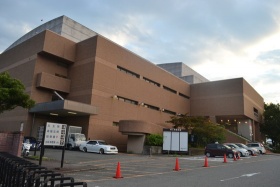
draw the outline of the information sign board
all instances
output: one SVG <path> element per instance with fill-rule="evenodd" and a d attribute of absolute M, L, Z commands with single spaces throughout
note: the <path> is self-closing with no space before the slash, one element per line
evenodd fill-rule
<path fill-rule="evenodd" d="M 64 146 L 65 144 L 66 130 L 67 126 L 66 124 L 62 124 L 56 123 L 47 122 L 46 126 L 44 142 L 44 145 L 51 146 Z"/>

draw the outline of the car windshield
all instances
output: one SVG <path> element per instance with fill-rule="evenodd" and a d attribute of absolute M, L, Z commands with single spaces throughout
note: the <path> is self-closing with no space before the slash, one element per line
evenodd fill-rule
<path fill-rule="evenodd" d="M 238 145 L 239 147 L 248 148 L 246 145 L 240 143 L 241 144 L 235 144 Z"/>
<path fill-rule="evenodd" d="M 224 145 L 227 149 L 231 149 L 232 148 L 227 145 Z"/>
<path fill-rule="evenodd" d="M 230 144 L 229 146 L 235 148 L 240 148 L 238 146 L 234 144 Z"/>
<path fill-rule="evenodd" d="M 77 134 L 76 136 L 76 140 L 79 141 L 86 141 L 86 138 L 84 134 Z"/>
<path fill-rule="evenodd" d="M 109 145 L 104 141 L 99 141 L 99 144 L 102 145 Z"/>

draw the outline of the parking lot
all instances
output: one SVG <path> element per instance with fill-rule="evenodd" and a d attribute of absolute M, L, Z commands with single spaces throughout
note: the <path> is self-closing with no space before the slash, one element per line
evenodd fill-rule
<path fill-rule="evenodd" d="M 116 155 L 103 155 L 92 153 L 86 153 L 78 151 L 70 151 L 66 150 L 65 155 L 64 165 L 62 169 L 59 170 L 62 150 L 56 149 L 46 149 L 45 156 L 52 159 L 51 161 L 43 161 L 42 165 L 75 178 L 75 180 L 87 182 L 89 186 L 143 186 L 147 185 L 160 186 L 170 186 L 168 185 L 178 186 L 183 185 L 186 181 L 186 177 L 194 177 L 193 180 L 188 180 L 188 183 L 193 183 L 193 186 L 204 183 L 198 178 L 195 183 L 195 178 L 201 176 L 206 172 L 208 174 L 205 178 L 213 175 L 217 178 L 214 174 L 216 172 L 226 171 L 221 174 L 225 175 L 230 169 L 237 177 L 242 170 L 242 174 L 247 173 L 251 175 L 259 171 L 256 169 L 248 171 L 244 171 L 243 165 L 255 165 L 259 166 L 266 161 L 273 160 L 279 160 L 279 157 L 274 155 L 264 155 L 249 157 L 242 157 L 237 161 L 227 158 L 227 163 L 224 163 L 224 157 L 207 158 L 207 163 L 209 167 L 205 167 L 205 158 L 203 155 L 199 156 L 175 155 L 160 155 L 154 156 L 144 155 L 126 154 L 120 153 Z M 220 180 L 217 179 L 215 182 L 227 179 L 227 176 L 219 176 Z M 122 178 L 116 179 L 117 170 Z M 179 171 L 174 170 L 179 165 Z M 210 173 L 208 173 L 210 169 L 214 170 Z M 118 171 L 118 162 L 120 167 Z M 176 158 L 178 162 L 176 166 Z M 217 185 L 221 185 L 219 182 Z"/>

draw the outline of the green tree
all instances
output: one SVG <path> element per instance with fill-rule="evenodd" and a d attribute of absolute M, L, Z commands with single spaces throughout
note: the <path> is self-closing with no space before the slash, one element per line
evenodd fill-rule
<path fill-rule="evenodd" d="M 280 141 L 280 106 L 279 104 L 275 104 L 271 103 L 269 104 L 265 104 L 264 108 L 265 110 L 263 115 L 264 117 L 264 122 L 265 123 L 261 124 L 260 131 L 264 134 L 269 138 L 272 139 L 273 145 L 279 145 Z"/>
<path fill-rule="evenodd" d="M 188 116 L 188 114 L 183 114 L 185 115 L 175 116 L 171 116 L 171 120 L 166 122 L 171 123 L 172 123 L 174 128 L 182 128 L 192 132 L 190 133 L 194 135 L 197 137 L 197 141 L 196 145 L 199 146 L 205 146 L 207 143 L 219 141 L 217 142 L 224 142 L 225 140 L 225 131 L 224 127 L 212 122 L 208 119 L 204 117 L 198 116 Z"/>
<path fill-rule="evenodd" d="M 17 107 L 18 106 L 29 109 L 35 105 L 35 102 L 31 99 L 30 99 L 29 95 L 25 93 L 25 88 L 23 84 L 18 80 L 11 77 L 7 72 L 2 72 L 4 73 L 0 73 L 0 114 L 4 112 L 4 111 L 11 110 Z"/>

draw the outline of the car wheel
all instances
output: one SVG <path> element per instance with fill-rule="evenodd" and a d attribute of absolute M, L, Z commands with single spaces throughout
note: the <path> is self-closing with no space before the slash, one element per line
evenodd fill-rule
<path fill-rule="evenodd" d="M 253 152 L 249 150 L 249 152 L 248 150 L 249 154 L 253 156 Z"/>
<path fill-rule="evenodd" d="M 68 145 L 68 150 L 72 150 L 73 148 L 71 144 Z"/>
<path fill-rule="evenodd" d="M 207 156 L 205 157 L 211 157 L 211 155 L 208 151 L 205 155 Z"/>
<path fill-rule="evenodd" d="M 263 151 L 259 150 L 259 154 L 262 154 L 262 152 Z"/>
<path fill-rule="evenodd" d="M 87 152 L 87 148 L 85 146 L 83 149 L 84 152 Z"/>
<path fill-rule="evenodd" d="M 104 149 L 100 149 L 99 152 L 99 154 L 104 154 Z"/>
<path fill-rule="evenodd" d="M 228 156 L 229 158 L 233 158 L 234 157 L 233 153 L 229 153 Z"/>

